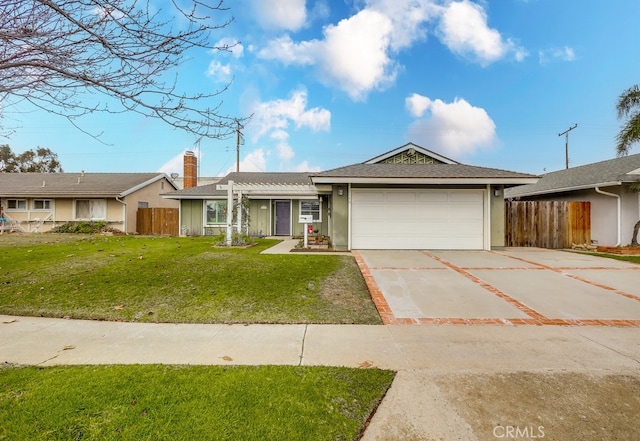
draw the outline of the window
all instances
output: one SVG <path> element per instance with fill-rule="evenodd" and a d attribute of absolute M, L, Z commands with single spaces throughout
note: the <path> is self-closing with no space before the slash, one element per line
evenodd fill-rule
<path fill-rule="evenodd" d="M 317 201 L 300 201 L 300 215 L 313 215 L 313 222 L 321 222 L 321 206 L 320 202 L 316 200 Z"/>
<path fill-rule="evenodd" d="M 96 220 L 106 220 L 106 200 L 102 199 L 80 199 L 75 201 L 75 219 Z"/>
<path fill-rule="evenodd" d="M 46 199 L 35 199 L 33 202 L 33 209 L 36 210 L 51 210 L 52 204 L 52 200 Z"/>
<path fill-rule="evenodd" d="M 227 201 L 206 201 L 206 225 L 226 224 L 227 208 Z"/>
<path fill-rule="evenodd" d="M 138 201 L 138 208 L 149 208 L 149 202 L 145 201 Z"/>
<path fill-rule="evenodd" d="M 26 200 L 24 199 L 8 199 L 7 202 L 7 209 L 12 210 L 26 210 Z"/>

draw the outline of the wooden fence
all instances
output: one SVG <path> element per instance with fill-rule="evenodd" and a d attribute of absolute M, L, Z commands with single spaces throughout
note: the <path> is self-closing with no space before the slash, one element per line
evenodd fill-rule
<path fill-rule="evenodd" d="M 505 221 L 506 245 L 517 247 L 536 247 L 558 249 L 571 248 L 572 244 L 591 244 L 591 211 L 590 202 L 572 201 L 506 201 L 505 210 L 506 219 Z"/>
<path fill-rule="evenodd" d="M 162 235 L 179 236 L 179 210 L 175 208 L 138 208 L 137 214 L 136 230 L 138 234 L 145 235 Z"/>

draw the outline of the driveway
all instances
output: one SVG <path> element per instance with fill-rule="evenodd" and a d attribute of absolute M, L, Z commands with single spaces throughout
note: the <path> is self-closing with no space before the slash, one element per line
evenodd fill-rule
<path fill-rule="evenodd" d="M 640 327 L 640 265 L 582 254 L 535 248 L 508 248 L 500 251 L 415 251 L 361 250 L 354 253 L 385 324 L 483 324 L 566 325 Z"/>

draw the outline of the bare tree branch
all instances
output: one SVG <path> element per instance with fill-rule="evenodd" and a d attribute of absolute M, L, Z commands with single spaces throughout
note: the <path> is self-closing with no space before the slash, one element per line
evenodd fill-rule
<path fill-rule="evenodd" d="M 217 91 L 188 92 L 182 90 L 177 71 L 188 55 L 199 49 L 226 51 L 229 47 L 214 47 L 211 34 L 228 26 L 232 19 L 216 24 L 211 15 L 227 12 L 222 0 L 207 1 L 201 0 L 167 0 L 165 4 L 170 10 L 154 9 L 159 2 L 146 0 L 5 0 L 0 3 L 0 97 L 1 111 L 10 103 L 25 100 L 46 111 L 65 117 L 73 122 L 79 117 L 96 112 L 119 113 L 131 111 L 161 120 L 173 127 L 204 137 L 222 138 L 234 133 L 236 118 L 221 113 L 220 95 L 226 91 L 229 84 Z M 120 107 L 110 107 L 105 103 L 114 98 Z"/>

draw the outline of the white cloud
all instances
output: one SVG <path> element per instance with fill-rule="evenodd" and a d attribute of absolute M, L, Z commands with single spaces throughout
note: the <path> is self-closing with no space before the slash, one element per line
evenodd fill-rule
<path fill-rule="evenodd" d="M 229 51 L 235 58 L 241 58 L 244 53 L 244 46 L 240 42 L 233 38 L 224 38 L 215 43 L 214 47 L 222 50 L 216 52 L 217 54 L 221 53 L 225 51 Z"/>
<path fill-rule="evenodd" d="M 419 102 L 423 105 L 427 103 L 425 110 L 431 113 L 428 117 L 414 121 L 410 126 L 408 132 L 409 139 L 418 144 L 426 146 L 453 158 L 460 158 L 481 149 L 490 147 L 496 142 L 495 124 L 484 109 L 473 106 L 463 99 L 456 99 L 451 103 L 446 103 L 438 99 L 434 100 L 414 94 L 412 102 Z"/>
<path fill-rule="evenodd" d="M 361 9 L 353 15 L 338 22 L 324 26 L 322 38 L 295 42 L 289 34 L 282 35 L 266 43 L 257 53 L 258 58 L 280 61 L 286 65 L 310 66 L 315 69 L 321 82 L 326 85 L 346 92 L 353 101 L 364 100 L 372 90 L 381 90 L 394 83 L 401 67 L 395 58 L 397 53 L 427 39 L 428 26 L 436 27 L 438 36 L 451 51 L 485 66 L 510 55 L 517 61 L 521 61 L 528 55 L 526 50 L 509 39 L 505 39 L 498 31 L 489 27 L 487 13 L 482 6 L 467 0 L 458 1 L 438 0 L 363 0 Z"/>
<path fill-rule="evenodd" d="M 187 150 L 193 151 L 200 162 L 202 159 L 202 151 L 200 151 L 196 148 L 189 148 L 181 151 L 180 153 L 173 157 L 159 168 L 158 172 L 162 173 L 166 173 L 167 175 L 171 175 L 171 173 L 176 173 L 180 176 L 183 176 L 184 170 L 184 155 Z"/>
<path fill-rule="evenodd" d="M 252 131 L 254 142 L 263 136 L 276 130 L 285 131 L 292 122 L 296 129 L 298 129 L 306 127 L 314 131 L 320 131 L 329 130 L 330 127 L 331 115 L 330 111 L 319 107 L 307 109 L 307 91 L 301 89 L 292 93 L 291 97 L 286 100 L 281 99 L 265 102 L 259 102 L 254 105 L 253 111 L 254 115 L 252 120 L 247 129 Z"/>
<path fill-rule="evenodd" d="M 539 51 L 539 60 L 540 64 L 546 64 L 550 62 L 555 60 L 571 62 L 571 61 L 575 61 L 576 57 L 574 49 L 567 46 L 557 48 L 553 48 Z"/>
<path fill-rule="evenodd" d="M 216 60 L 210 62 L 207 70 L 206 75 L 213 78 L 218 81 L 222 82 L 227 83 L 232 80 L 233 76 L 231 66 L 228 64 L 223 64 Z"/>
<path fill-rule="evenodd" d="M 320 172 L 321 168 L 317 166 L 312 166 L 307 162 L 309 161 L 303 161 L 294 167 L 292 171 L 297 172 Z"/>
<path fill-rule="evenodd" d="M 273 30 L 285 30 L 296 31 L 305 26 L 307 18 L 306 0 L 252 0 L 253 11 L 256 20 L 263 28 Z"/>
<path fill-rule="evenodd" d="M 489 27 L 487 14 L 483 7 L 467 0 L 452 2 L 443 8 L 441 18 L 438 26 L 439 36 L 441 40 L 452 52 L 485 66 L 505 57 L 509 54 L 513 54 L 514 59 L 521 62 L 527 55 L 527 51 L 509 39 L 505 40 L 497 30 Z"/>
<path fill-rule="evenodd" d="M 394 81 L 396 76 L 396 64 L 388 55 L 392 30 L 391 20 L 383 14 L 369 9 L 364 9 L 352 17 L 342 20 L 336 25 L 330 25 L 324 28 L 324 39 L 295 42 L 287 35 L 269 42 L 265 48 L 258 52 L 258 56 L 264 59 L 276 59 L 286 64 L 313 65 L 318 69 L 321 79 L 325 84 L 336 87 L 344 91 L 354 100 L 363 100 L 368 92 L 375 88 L 383 88 Z"/>
<path fill-rule="evenodd" d="M 412 116 L 417 117 L 422 117 L 431 104 L 431 100 L 424 96 L 415 93 L 405 99 L 405 104 Z"/>
<path fill-rule="evenodd" d="M 265 172 L 267 169 L 267 164 L 264 150 L 261 148 L 252 151 L 245 156 L 240 162 L 240 172 Z M 235 172 L 236 168 L 235 164 L 226 171 L 225 175 L 231 172 Z"/>

